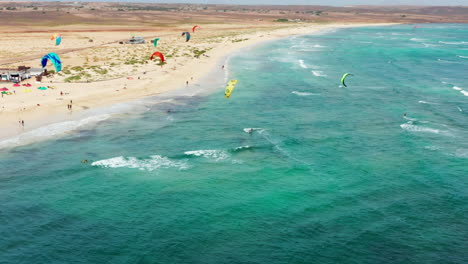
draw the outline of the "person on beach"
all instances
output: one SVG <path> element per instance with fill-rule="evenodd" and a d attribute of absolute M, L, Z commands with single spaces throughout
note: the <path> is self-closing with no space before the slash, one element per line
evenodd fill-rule
<path fill-rule="evenodd" d="M 190 82 L 186 81 L 186 86 L 188 86 L 188 83 Z"/>
<path fill-rule="evenodd" d="M 63 96 L 63 92 L 61 90 L 60 95 Z"/>
<path fill-rule="evenodd" d="M 225 67 L 223 64 L 222 67 L 223 71 Z"/>
<path fill-rule="evenodd" d="M 25 123 L 23 119 L 21 122 L 22 127 L 23 126 L 24 128 L 24 123 Z"/>

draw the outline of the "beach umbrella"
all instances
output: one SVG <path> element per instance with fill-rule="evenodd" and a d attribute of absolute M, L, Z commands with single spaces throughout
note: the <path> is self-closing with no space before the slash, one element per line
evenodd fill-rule
<path fill-rule="evenodd" d="M 12 86 L 17 87 L 22 86 L 20 84 L 16 83 Z"/>
<path fill-rule="evenodd" d="M 9 89 L 5 87 L 1 88 L 0 87 L 0 91 L 8 91 Z"/>
<path fill-rule="evenodd" d="M 8 94 L 8 92 L 4 91 L 0 93 L 4 94 Z"/>
<path fill-rule="evenodd" d="M 40 87 L 36 89 L 42 90 L 46 90 L 48 88 L 46 87 Z"/>
<path fill-rule="evenodd" d="M 23 92 L 32 92 L 32 90 L 30 89 L 24 89 Z"/>
<path fill-rule="evenodd" d="M 33 86 L 29 83 L 28 83 L 24 86 L 29 87 Z"/>

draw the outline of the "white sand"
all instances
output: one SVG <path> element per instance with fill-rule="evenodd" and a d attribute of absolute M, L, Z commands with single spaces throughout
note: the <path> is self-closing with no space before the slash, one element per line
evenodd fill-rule
<path fill-rule="evenodd" d="M 215 69 L 221 59 L 234 51 L 266 41 L 288 36 L 310 34 L 325 29 L 377 25 L 375 24 L 337 24 L 315 25 L 308 24 L 279 29 L 273 28 L 256 31 L 245 29 L 227 34 L 220 34 L 217 29 L 201 25 L 201 29 L 192 36 L 192 40 L 186 44 L 179 32 L 165 32 L 157 36 L 161 38 L 158 48 L 154 48 L 150 43 L 143 45 L 121 45 L 117 43 L 105 44 L 121 40 L 128 35 L 121 32 L 116 33 L 112 32 L 105 34 L 99 33 L 104 36 L 99 40 L 99 35 L 93 35 L 94 43 L 89 43 L 88 39 L 78 34 L 74 36 L 64 34 L 62 45 L 58 47 L 53 46 L 52 41 L 45 40 L 32 44 L 45 53 L 79 48 L 83 50 L 61 54 L 63 64 L 73 66 L 83 65 L 88 60 L 88 66 L 97 66 L 109 69 L 109 73 L 104 76 L 90 73 L 89 79 L 93 80 L 104 79 L 111 79 L 102 81 L 94 81 L 87 83 L 64 83 L 64 78 L 73 74 L 43 79 L 42 84 L 36 84 L 33 78 L 24 82 L 33 84 L 29 93 L 23 92 L 26 87 L 13 87 L 11 83 L 0 83 L 0 87 L 5 87 L 16 91 L 16 95 L 8 95 L 0 99 L 0 139 L 11 137 L 50 123 L 72 119 L 74 114 L 85 109 L 108 106 L 162 93 L 184 87 L 188 80 L 190 84 L 197 83 L 202 77 L 215 70 L 219 70 L 222 76 L 222 68 Z M 141 58 L 149 57 L 153 51 L 161 51 L 166 54 L 178 54 L 179 57 L 166 58 L 167 64 L 161 67 L 154 61 L 138 66 L 122 64 L 126 56 L 135 56 Z M 27 51 L 13 48 L 18 46 L 24 47 L 25 38 L 14 36 L 3 36 L 12 48 L 0 50 L 0 56 L 5 59 L 5 54 L 10 53 L 14 56 Z M 31 60 L 14 64 L 39 67 L 40 56 Z M 203 50 L 208 50 L 205 54 L 210 57 L 202 56 L 198 59 L 193 57 L 192 48 Z M 57 88 L 43 91 L 37 90 L 38 86 L 53 86 Z M 63 115 L 69 112 L 67 105 L 73 99 L 73 114 Z M 155 34 L 144 35 L 148 43 Z M 19 127 L 18 120 L 25 120 L 25 127 Z M 49 46 L 48 50 L 38 47 Z M 112 62 L 117 66 L 109 66 Z M 54 68 L 48 65 L 49 70 Z M 59 92 L 65 93 L 62 97 Z M 244 40 L 238 42 L 232 40 Z"/>

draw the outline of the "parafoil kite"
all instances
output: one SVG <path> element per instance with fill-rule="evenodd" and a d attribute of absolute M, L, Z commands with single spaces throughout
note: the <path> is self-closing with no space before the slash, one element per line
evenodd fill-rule
<path fill-rule="evenodd" d="M 60 36 L 56 37 L 55 41 L 56 39 L 56 45 L 55 43 L 56 46 L 60 45 L 62 38 L 63 37 Z"/>
<path fill-rule="evenodd" d="M 42 67 L 45 68 L 47 64 L 48 60 L 50 60 L 54 66 L 56 72 L 60 72 L 62 69 L 62 65 L 60 57 L 55 53 L 49 53 L 42 58 L 41 63 Z"/>
<path fill-rule="evenodd" d="M 155 47 L 157 47 L 157 44 L 160 39 L 161 38 L 155 38 L 153 41 L 154 48 Z"/>
<path fill-rule="evenodd" d="M 196 25 L 192 28 L 192 32 L 195 32 L 195 29 L 199 27 L 200 26 Z"/>
<path fill-rule="evenodd" d="M 225 97 L 228 98 L 230 97 L 232 93 L 235 88 L 236 84 L 237 84 L 238 80 L 230 80 L 227 85 L 225 91 Z"/>
<path fill-rule="evenodd" d="M 345 88 L 346 87 L 348 86 L 345 84 L 345 80 L 347 76 L 351 76 L 353 75 L 349 73 L 345 73 L 342 77 L 341 80 L 341 82 Z"/>
<path fill-rule="evenodd" d="M 150 60 L 153 60 L 154 57 L 157 56 L 160 58 L 162 64 L 163 62 L 164 64 L 165 59 L 163 54 L 160 52 L 154 52 L 150 58 Z"/>
<path fill-rule="evenodd" d="M 186 36 L 186 42 L 188 42 L 190 40 L 191 36 L 192 35 L 188 32 L 184 32 L 183 31 L 182 36 Z"/>
<path fill-rule="evenodd" d="M 56 46 L 60 45 L 61 41 L 62 38 L 60 34 L 54 34 L 51 36 L 51 40 L 54 40 L 55 38 L 56 44 L 55 43 Z"/>

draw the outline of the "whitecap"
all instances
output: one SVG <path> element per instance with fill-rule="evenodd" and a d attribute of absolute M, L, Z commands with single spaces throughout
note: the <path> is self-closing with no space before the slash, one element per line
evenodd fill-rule
<path fill-rule="evenodd" d="M 245 145 L 247 146 L 243 146 L 237 147 L 233 150 L 235 151 L 243 150 L 247 149 L 251 149 L 252 147 L 253 146 Z"/>
<path fill-rule="evenodd" d="M 186 155 L 193 156 L 202 157 L 216 161 L 220 161 L 229 158 L 229 154 L 225 151 L 221 150 L 197 150 L 193 151 L 187 151 L 183 153 Z"/>
<path fill-rule="evenodd" d="M 423 148 L 430 150 L 435 151 L 440 149 L 440 147 L 434 146 L 426 146 Z"/>
<path fill-rule="evenodd" d="M 468 44 L 468 42 L 463 41 L 457 42 L 451 42 L 439 41 L 439 43 L 450 45 L 464 45 Z"/>
<path fill-rule="evenodd" d="M 455 86 L 451 87 L 455 90 L 461 91 L 462 89 L 462 88 Z"/>
<path fill-rule="evenodd" d="M 422 104 L 426 104 L 437 105 L 437 103 L 435 103 L 424 101 L 418 101 L 418 103 Z"/>
<path fill-rule="evenodd" d="M 174 161 L 169 159 L 169 158 L 157 155 L 153 155 L 148 159 L 140 159 L 133 157 L 125 157 L 121 156 L 103 160 L 95 161 L 90 165 L 99 167 L 108 168 L 126 168 L 137 169 L 145 171 L 152 171 L 157 169 L 170 168 L 172 167 L 181 169 L 181 170 L 189 168 L 186 161 Z"/>
<path fill-rule="evenodd" d="M 457 149 L 455 152 L 455 156 L 462 158 L 468 158 L 468 149 Z"/>
<path fill-rule="evenodd" d="M 460 92 L 465 96 L 468 96 L 468 91 L 461 90 Z"/>
<path fill-rule="evenodd" d="M 465 56 L 457 55 L 457 57 L 462 58 L 468 59 L 468 56 Z"/>
<path fill-rule="evenodd" d="M 459 112 L 463 112 L 463 110 L 459 107 L 457 105 L 457 110 L 458 108 Z"/>
<path fill-rule="evenodd" d="M 41 127 L 21 134 L 12 138 L 7 139 L 0 142 L 0 148 L 11 147 L 25 145 L 41 140 L 49 139 L 53 138 L 56 139 L 57 137 L 73 131 L 91 124 L 95 124 L 99 122 L 103 121 L 109 118 L 111 116 L 108 114 L 104 114 L 102 115 L 92 116 L 80 120 L 74 121 L 68 121 L 56 123 Z"/>
<path fill-rule="evenodd" d="M 425 132 L 429 133 L 440 134 L 441 132 L 440 130 L 436 129 L 429 128 L 415 125 L 407 123 L 403 124 L 401 124 L 400 127 L 405 130 L 412 132 Z"/>
<path fill-rule="evenodd" d="M 426 47 L 438 47 L 439 45 L 425 43 L 421 43 Z"/>
<path fill-rule="evenodd" d="M 299 66 L 305 69 L 309 68 L 307 66 L 307 64 L 306 66 L 304 60 L 299 60 Z"/>
<path fill-rule="evenodd" d="M 313 93 L 301 92 L 297 91 L 293 91 L 292 94 L 295 94 L 299 96 L 306 96 L 317 95 L 319 94 Z"/>
<path fill-rule="evenodd" d="M 425 39 L 417 38 L 411 38 L 410 41 L 418 42 L 427 41 Z"/>
<path fill-rule="evenodd" d="M 321 71 L 312 71 L 313 75 L 317 77 L 325 77 L 328 76 Z"/>

